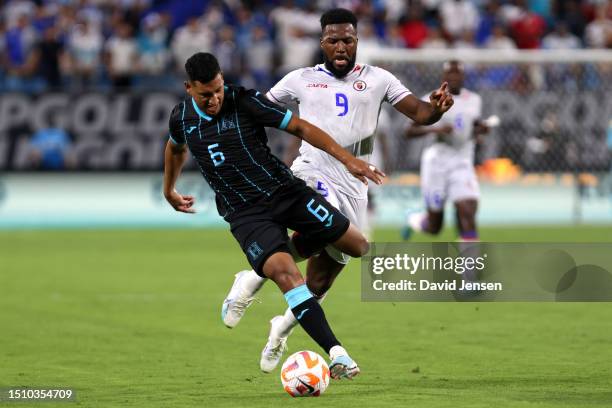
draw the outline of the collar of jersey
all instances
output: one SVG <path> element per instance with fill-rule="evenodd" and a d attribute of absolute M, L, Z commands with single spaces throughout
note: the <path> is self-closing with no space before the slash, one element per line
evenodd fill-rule
<path fill-rule="evenodd" d="M 213 118 L 209 116 L 204 113 L 197 105 L 194 99 L 192 97 L 192 104 L 194 108 L 194 109 L 200 117 L 208 121 L 211 121 L 212 119 Z"/>
<path fill-rule="evenodd" d="M 335 78 L 335 76 L 330 72 L 326 69 L 325 70 L 324 65 L 320 64 L 315 66 L 315 70 L 318 71 L 323 72 L 328 75 Z"/>
<path fill-rule="evenodd" d="M 342 78 L 338 78 L 334 76 L 331 72 L 326 69 L 324 64 L 319 64 L 315 66 L 315 70 L 318 71 L 323 72 L 332 77 L 341 80 L 348 77 L 352 74 L 357 70 L 361 68 L 360 64 L 356 63 L 352 70 L 343 77 Z"/>

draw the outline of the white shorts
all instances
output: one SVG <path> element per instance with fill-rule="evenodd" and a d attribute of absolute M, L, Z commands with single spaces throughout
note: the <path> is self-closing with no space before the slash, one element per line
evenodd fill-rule
<path fill-rule="evenodd" d="M 323 196 L 332 205 L 348 218 L 351 223 L 361 231 L 367 224 L 367 198 L 363 199 L 356 198 L 345 194 L 338 190 L 337 185 L 331 182 L 327 175 L 323 174 L 313 163 L 308 163 L 296 161 L 291 168 L 295 176 L 305 181 L 307 185 Z M 343 253 L 329 244 L 325 249 L 332 259 L 341 264 L 347 264 L 351 257 Z"/>
<path fill-rule="evenodd" d="M 478 180 L 472 163 L 470 159 L 451 157 L 445 155 L 441 156 L 436 150 L 426 149 L 423 154 L 421 161 L 421 188 L 427 209 L 434 211 L 443 211 L 445 203 L 449 199 L 452 203 L 464 200 L 471 199 L 478 200 L 480 196 L 480 192 Z"/>

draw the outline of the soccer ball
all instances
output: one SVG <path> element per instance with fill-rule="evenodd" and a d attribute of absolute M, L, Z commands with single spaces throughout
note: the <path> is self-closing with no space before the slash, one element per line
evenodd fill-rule
<path fill-rule="evenodd" d="M 281 381 L 285 391 L 293 397 L 305 397 L 318 396 L 324 392 L 329 385 L 330 377 L 330 373 L 328 365 L 322 357 L 316 353 L 311 351 L 300 351 L 289 356 L 283 365 L 281 371 Z"/>

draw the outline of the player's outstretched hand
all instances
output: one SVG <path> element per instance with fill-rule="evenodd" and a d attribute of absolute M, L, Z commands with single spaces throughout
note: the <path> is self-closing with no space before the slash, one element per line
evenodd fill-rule
<path fill-rule="evenodd" d="M 444 82 L 438 89 L 431 94 L 429 98 L 431 104 L 436 111 L 443 113 L 449 110 L 452 106 L 454 102 L 453 98 L 448 89 L 448 83 Z"/>
<path fill-rule="evenodd" d="M 194 213 L 196 212 L 193 206 L 195 200 L 193 196 L 187 195 L 183 195 L 179 194 L 175 189 L 172 193 L 166 196 L 166 199 L 169 203 L 175 210 L 179 212 L 190 213 Z"/>
<path fill-rule="evenodd" d="M 377 184 L 382 184 L 382 178 L 386 176 L 382 171 L 360 159 L 354 158 L 346 164 L 346 167 L 351 174 L 367 185 L 367 179 L 371 180 Z"/>

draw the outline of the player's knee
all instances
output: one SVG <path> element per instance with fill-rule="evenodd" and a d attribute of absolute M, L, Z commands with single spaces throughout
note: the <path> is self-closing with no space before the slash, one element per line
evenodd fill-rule
<path fill-rule="evenodd" d="M 289 261 L 284 259 L 269 259 L 264 266 L 264 274 L 278 284 L 288 283 L 293 281 L 298 278 L 301 279 L 301 275 L 294 262 Z"/>
<path fill-rule="evenodd" d="M 361 255 L 360 256 L 366 255 L 370 249 L 370 244 L 368 240 L 364 237 L 363 238 L 363 239 L 360 245 L 361 245 L 360 248 Z"/>
<path fill-rule="evenodd" d="M 357 258 L 361 257 L 367 253 L 369 251 L 370 245 L 368 241 L 365 237 L 365 236 L 362 235 L 357 238 L 356 239 L 352 248 L 351 247 L 352 253 L 347 253 L 352 257 Z"/>

